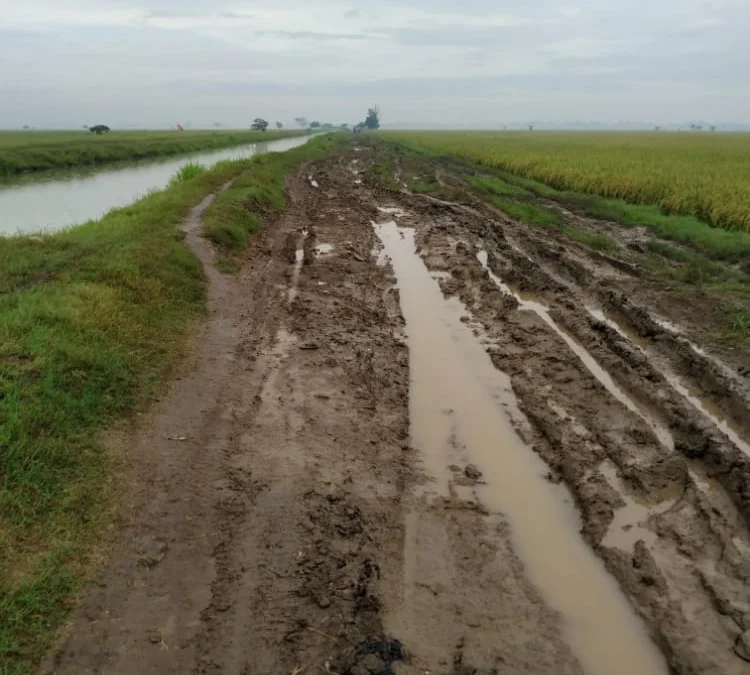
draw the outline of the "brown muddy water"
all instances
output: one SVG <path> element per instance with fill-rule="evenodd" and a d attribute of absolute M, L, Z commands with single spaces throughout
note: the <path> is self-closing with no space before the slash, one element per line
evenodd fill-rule
<path fill-rule="evenodd" d="M 599 469 L 613 489 L 617 491 L 625 505 L 614 510 L 614 518 L 602 542 L 604 547 L 615 547 L 630 552 L 634 550 L 636 543 L 640 540 L 644 542 L 652 552 L 658 539 L 657 534 L 646 526 L 650 518 L 662 514 L 675 504 L 678 495 L 672 495 L 671 500 L 667 494 L 665 500 L 657 504 L 652 504 L 645 500 L 629 495 L 625 486 L 617 474 L 617 467 L 612 463 L 607 461 L 602 464 Z"/>
<path fill-rule="evenodd" d="M 295 252 L 295 260 L 292 275 L 287 294 L 287 302 L 291 305 L 298 296 L 298 291 L 299 279 L 304 260 L 304 246 L 308 235 L 308 231 L 303 231 L 297 245 Z"/>
<path fill-rule="evenodd" d="M 373 224 L 396 277 L 409 345 L 411 386 L 410 405 L 412 445 L 422 453 L 426 472 L 435 479 L 434 490 L 445 495 L 448 491 L 448 466 L 458 459 L 475 464 L 483 473 L 482 482 L 476 486 L 476 496 L 491 513 L 500 514 L 510 523 L 514 544 L 530 578 L 550 606 L 560 613 L 564 635 L 589 675 L 667 675 L 667 665 L 614 580 L 580 535 L 578 517 L 566 488 L 550 484 L 545 478 L 549 468 L 524 442 L 514 426 L 524 424 L 507 375 L 497 370 L 487 354 L 478 327 L 472 326 L 463 306 L 457 299 L 446 299 L 416 251 L 414 230 L 389 223 Z"/>

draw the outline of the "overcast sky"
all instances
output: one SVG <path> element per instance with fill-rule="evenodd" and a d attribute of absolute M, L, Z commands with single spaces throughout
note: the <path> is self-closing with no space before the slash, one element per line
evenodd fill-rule
<path fill-rule="evenodd" d="M 191 121 L 195 127 L 217 122 L 230 126 L 247 126 L 256 115 L 289 123 L 296 116 L 335 122 L 358 122 L 371 102 L 381 105 L 384 123 L 435 123 L 488 127 L 529 120 L 575 120 L 679 122 L 690 120 L 750 122 L 750 0 L 404 0 L 390 2 L 265 0 L 0 0 L 0 127 L 79 127 L 86 123 L 153 127 Z"/>

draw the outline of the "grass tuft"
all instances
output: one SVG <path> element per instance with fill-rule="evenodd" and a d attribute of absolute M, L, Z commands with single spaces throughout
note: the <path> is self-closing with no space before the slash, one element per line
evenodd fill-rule
<path fill-rule="evenodd" d="M 735 330 L 740 332 L 749 337 L 750 337 L 750 312 L 744 312 L 735 315 L 732 320 L 732 326 Z"/>
<path fill-rule="evenodd" d="M 561 219 L 555 212 L 541 208 L 529 203 L 497 197 L 493 197 L 492 202 L 503 211 L 513 218 L 520 221 L 530 223 L 546 226 L 557 226 L 561 224 Z"/>
<path fill-rule="evenodd" d="M 205 173 L 207 170 L 205 166 L 195 163 L 188 163 L 179 169 L 170 179 L 169 186 L 172 186 L 180 182 L 192 180 Z"/>
<path fill-rule="evenodd" d="M 572 239 L 591 248 L 601 251 L 614 251 L 618 249 L 617 243 L 610 237 L 606 235 L 591 233 L 579 230 L 566 226 L 564 229 L 565 233 Z"/>
<path fill-rule="evenodd" d="M 416 182 L 411 184 L 410 184 L 408 189 L 412 192 L 423 194 L 427 194 L 436 192 L 438 188 L 437 184 L 433 183 L 421 182 Z"/>
<path fill-rule="evenodd" d="M 466 175 L 463 177 L 472 187 L 486 193 L 498 196 L 502 196 L 521 197 L 530 196 L 530 193 L 525 189 L 517 185 L 514 185 L 501 179 L 484 176 Z"/>

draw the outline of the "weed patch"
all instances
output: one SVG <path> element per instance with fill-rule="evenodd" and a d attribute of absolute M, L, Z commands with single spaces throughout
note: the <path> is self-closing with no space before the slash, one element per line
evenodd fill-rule
<path fill-rule="evenodd" d="M 492 197 L 492 202 L 503 211 L 513 218 L 523 222 L 532 223 L 544 226 L 557 226 L 561 224 L 560 218 L 556 213 L 536 206 L 530 203 L 496 197 Z"/>
<path fill-rule="evenodd" d="M 194 163 L 189 163 L 180 168 L 170 180 L 169 185 L 170 187 L 180 182 L 192 180 L 206 173 L 207 169 L 202 165 Z"/>
<path fill-rule="evenodd" d="M 410 184 L 408 189 L 412 192 L 423 194 L 427 194 L 436 192 L 439 186 L 435 183 L 419 182 L 414 183 Z"/>
<path fill-rule="evenodd" d="M 606 235 L 590 233 L 582 231 L 569 227 L 565 227 L 563 231 L 572 239 L 591 248 L 602 251 L 612 251 L 617 250 L 618 246 L 616 242 L 610 237 Z"/>
<path fill-rule="evenodd" d="M 500 196 L 523 197 L 531 195 L 526 189 L 497 178 L 483 176 L 469 175 L 468 174 L 463 177 L 472 187 L 482 192 L 493 195 Z"/>
<path fill-rule="evenodd" d="M 750 337 L 750 312 L 744 312 L 735 315 L 732 320 L 732 326 L 734 330 L 740 332 L 746 337 Z"/>

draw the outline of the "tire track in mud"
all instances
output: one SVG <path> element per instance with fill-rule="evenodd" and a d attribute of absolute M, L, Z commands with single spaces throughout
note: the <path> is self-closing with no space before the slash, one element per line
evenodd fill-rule
<path fill-rule="evenodd" d="M 667 673 L 666 666 L 614 582 L 578 534 L 574 510 L 565 508 L 564 496 L 554 491 L 544 479 L 545 467 L 511 427 L 509 407 L 516 408 L 508 377 L 495 368 L 481 343 L 462 319 L 463 306 L 445 300 L 439 287 L 416 254 L 413 228 L 399 228 L 394 222 L 375 225 L 396 274 L 410 342 L 412 437 L 438 481 L 438 488 L 451 482 L 442 475 L 449 461 L 443 449 L 450 436 L 463 445 L 465 454 L 484 469 L 484 485 L 476 487 L 476 496 L 491 514 L 507 516 L 515 545 L 531 579 L 551 606 L 562 614 L 564 633 L 588 673 Z"/>
<path fill-rule="evenodd" d="M 491 215 L 477 218 L 465 209 L 435 202 L 426 210 L 423 197 L 398 195 L 393 202 L 410 211 L 407 222 L 418 229 L 420 251 L 430 269 L 449 277 L 441 282 L 446 293 L 459 295 L 497 344 L 489 349 L 498 367 L 510 373 L 522 407 L 542 439 L 535 447 L 553 469 L 553 474 L 570 486 L 583 513 L 583 532 L 617 577 L 677 672 L 746 672 L 747 607 L 745 584 L 748 555 L 745 498 L 748 473 L 744 455 L 675 389 L 642 352 L 621 344 L 602 343 L 599 322 L 580 321 L 587 313 L 584 297 L 547 274 L 528 248 L 523 253 L 505 237 L 515 230 L 511 222 L 498 223 Z M 542 317 L 529 316 L 513 297 L 499 289 L 476 258 L 478 252 L 490 248 L 490 266 L 531 292 L 549 292 L 556 301 L 549 315 L 626 388 L 657 413 L 677 439 L 677 455 L 655 440 L 652 428 L 633 418 L 591 375 L 572 364 L 570 346 Z M 612 532 L 612 523 L 629 530 L 624 533 Z"/>
<path fill-rule="evenodd" d="M 349 672 L 361 661 L 386 663 L 401 656 L 400 645 L 383 637 L 377 588 L 383 567 L 379 553 L 390 551 L 389 563 L 399 565 L 399 542 L 399 495 L 410 472 L 403 448 L 407 412 L 401 402 L 407 385 L 405 363 L 398 355 L 405 348 L 393 338 L 391 325 L 399 319 L 381 300 L 387 288 L 383 273 L 342 252 L 360 245 L 357 227 L 331 232 L 328 245 L 316 243 L 329 232 L 321 218 L 325 214 L 320 197 L 299 188 L 295 203 L 268 234 L 284 246 L 273 254 L 287 265 L 287 283 L 275 293 L 287 301 L 279 311 L 273 294 L 263 312 L 277 315 L 275 338 L 257 348 L 253 370 L 262 383 L 247 395 L 254 403 L 240 422 L 235 460 L 253 467 L 254 476 L 264 484 L 263 493 L 229 529 L 226 565 L 214 588 L 218 602 L 204 614 L 199 673 L 302 672 Z"/>

